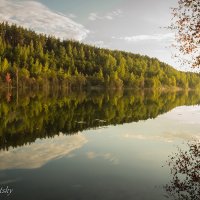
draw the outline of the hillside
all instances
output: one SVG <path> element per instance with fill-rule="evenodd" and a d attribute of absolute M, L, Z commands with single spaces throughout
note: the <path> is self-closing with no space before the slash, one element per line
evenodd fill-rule
<path fill-rule="evenodd" d="M 29 87 L 32 88 L 48 88 L 57 87 L 61 88 L 66 87 L 78 87 L 78 88 L 95 86 L 96 87 L 123 88 L 121 87 L 142 88 L 158 88 L 165 87 L 194 88 L 200 86 L 200 75 L 193 73 L 186 73 L 178 71 L 155 58 L 150 58 L 146 56 L 120 51 L 112 51 L 107 49 L 103 49 L 68 40 L 62 41 L 54 37 L 38 34 L 33 31 L 14 25 L 10 25 L 6 23 L 0 23 L 0 87 L 9 86 L 16 87 L 17 85 L 21 88 Z"/>

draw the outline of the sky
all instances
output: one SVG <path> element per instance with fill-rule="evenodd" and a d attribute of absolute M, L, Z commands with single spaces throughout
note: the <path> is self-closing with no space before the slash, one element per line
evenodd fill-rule
<path fill-rule="evenodd" d="M 185 70 L 189 68 L 184 68 L 173 58 L 174 50 L 171 46 L 174 40 L 174 34 L 164 27 L 170 26 L 171 16 L 171 12 L 170 8 L 176 6 L 176 0 L 93 0 L 0 0 L 0 21 L 7 21 L 11 23 L 15 23 L 34 30 L 40 33 L 44 33 L 49 35 L 53 35 L 62 39 L 72 39 L 89 44 L 104 48 L 115 49 L 131 52 L 158 58 L 158 59 L 171 65 L 178 69 Z"/>

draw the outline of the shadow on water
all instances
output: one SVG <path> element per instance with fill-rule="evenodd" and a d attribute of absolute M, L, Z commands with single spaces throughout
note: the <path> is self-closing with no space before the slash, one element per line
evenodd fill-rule
<path fill-rule="evenodd" d="M 61 92 L 57 91 L 51 92 L 22 92 L 17 95 L 9 90 L 9 95 L 6 91 L 0 95 L 0 149 L 7 149 L 10 147 L 16 147 L 33 142 L 38 138 L 52 137 L 59 134 L 61 132 L 65 134 L 75 134 L 80 131 L 92 128 L 97 128 L 112 125 L 134 122 L 151 118 L 155 118 L 159 115 L 165 113 L 178 106 L 187 105 L 195 105 L 200 103 L 200 93 L 192 91 L 173 92 L 141 91 L 135 92 L 130 90 L 120 91 L 103 91 L 99 90 L 86 92 L 82 91 L 74 92 Z"/>
<path fill-rule="evenodd" d="M 182 150 L 181 148 L 178 148 L 178 151 L 169 157 L 169 161 L 167 163 L 170 168 L 171 174 L 171 179 L 170 183 L 164 186 L 167 195 L 166 197 L 171 199 L 178 200 L 199 200 L 200 198 L 200 141 L 198 140 L 194 140 L 187 143 L 187 149 Z"/>

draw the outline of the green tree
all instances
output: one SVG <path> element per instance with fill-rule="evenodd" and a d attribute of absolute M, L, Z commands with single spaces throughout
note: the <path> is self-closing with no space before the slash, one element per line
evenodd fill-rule
<path fill-rule="evenodd" d="M 9 65 L 8 61 L 5 57 L 3 61 L 1 64 L 1 72 L 6 72 L 8 70 L 9 66 Z"/>

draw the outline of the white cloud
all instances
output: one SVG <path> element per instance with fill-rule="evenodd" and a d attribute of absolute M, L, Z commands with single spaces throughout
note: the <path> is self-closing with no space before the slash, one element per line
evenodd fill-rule
<path fill-rule="evenodd" d="M 161 41 L 165 40 L 164 41 L 168 40 L 173 41 L 175 37 L 173 33 L 167 33 L 165 34 L 160 34 L 144 35 L 136 35 L 132 36 L 118 37 L 113 36 L 112 39 L 115 39 L 124 40 L 128 42 L 137 42 L 151 40 L 157 41 Z"/>
<path fill-rule="evenodd" d="M 70 14 L 68 17 L 60 13 L 54 12 L 44 5 L 38 2 L 32 1 L 4 0 L 0 0 L 0 21 L 7 21 L 10 23 L 14 23 L 25 27 L 30 28 L 40 33 L 44 33 L 48 35 L 53 35 L 62 39 L 69 39 L 82 40 L 86 38 L 89 32 L 85 27 L 69 18 L 74 18 L 75 16 Z"/>
<path fill-rule="evenodd" d="M 105 41 L 99 40 L 98 41 L 90 42 L 87 43 L 93 45 L 94 45 L 94 46 L 102 48 L 109 48 L 109 46 L 108 45 L 103 42 Z"/>
<path fill-rule="evenodd" d="M 104 45 L 104 42 L 102 41 L 95 41 L 94 44 L 98 46 L 100 46 Z"/>
<path fill-rule="evenodd" d="M 116 10 L 115 10 L 111 12 L 106 14 L 107 15 L 102 16 L 98 15 L 98 13 L 93 12 L 89 14 L 89 15 L 88 19 L 92 21 L 107 19 L 108 20 L 112 20 L 116 17 L 121 15 L 122 13 L 123 12 L 119 9 L 118 9 Z"/>
<path fill-rule="evenodd" d="M 109 13 L 105 16 L 105 18 L 111 20 L 118 16 L 119 16 L 123 13 L 122 12 L 119 8 L 118 10 L 115 10 Z"/>
<path fill-rule="evenodd" d="M 87 44 L 93 46 L 101 48 L 110 48 L 109 44 L 107 44 L 102 40 L 95 40 L 95 38 L 93 37 L 91 37 L 91 40 L 88 40 L 87 38 Z M 90 36 L 93 36 L 94 33 L 91 32 Z"/>

